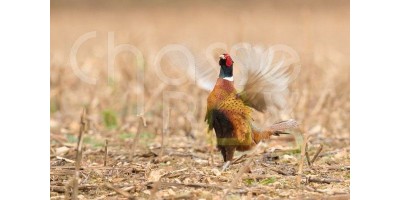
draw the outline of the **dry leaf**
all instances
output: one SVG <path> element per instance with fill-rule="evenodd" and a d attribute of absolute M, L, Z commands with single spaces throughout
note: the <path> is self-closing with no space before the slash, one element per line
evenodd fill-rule
<path fill-rule="evenodd" d="M 177 194 L 171 189 L 168 189 L 167 191 L 169 195 L 174 196 Z"/>
<path fill-rule="evenodd" d="M 56 159 L 63 160 L 70 163 L 75 163 L 75 161 L 73 160 L 68 159 L 63 157 L 57 156 L 56 155 Z"/>
<path fill-rule="evenodd" d="M 143 193 L 149 195 L 151 194 L 150 190 L 144 190 Z"/>
<path fill-rule="evenodd" d="M 55 149 L 55 153 L 57 156 L 62 155 L 63 155 L 68 152 L 70 148 L 69 148 L 65 146 L 61 146 L 63 147 L 59 147 Z"/>
<path fill-rule="evenodd" d="M 160 170 L 151 171 L 148 179 L 151 182 L 155 182 L 159 181 L 162 176 L 164 171 L 163 169 L 158 169 Z"/>
<path fill-rule="evenodd" d="M 285 160 L 297 161 L 297 160 L 294 156 L 285 154 L 285 155 L 282 156 L 282 159 Z"/>
<path fill-rule="evenodd" d="M 214 168 L 210 171 L 212 171 L 214 175 L 219 176 L 221 175 L 221 172 L 216 168 Z"/>

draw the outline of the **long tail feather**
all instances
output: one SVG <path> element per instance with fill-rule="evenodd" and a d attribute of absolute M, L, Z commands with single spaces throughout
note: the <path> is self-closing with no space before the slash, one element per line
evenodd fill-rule
<path fill-rule="evenodd" d="M 255 129 L 253 129 L 253 138 L 256 143 L 257 143 L 263 139 L 269 139 L 271 135 L 278 136 L 282 134 L 291 134 L 287 132 L 284 132 L 288 130 L 298 128 L 299 124 L 296 120 L 292 119 L 290 119 L 288 120 L 279 122 L 272 125 L 265 130 L 264 131 L 260 131 Z"/>
<path fill-rule="evenodd" d="M 293 119 L 289 119 L 289 120 L 282 121 L 274 124 L 266 129 L 272 132 L 283 132 L 285 130 L 289 129 L 293 129 L 298 128 L 299 125 L 297 121 Z"/>

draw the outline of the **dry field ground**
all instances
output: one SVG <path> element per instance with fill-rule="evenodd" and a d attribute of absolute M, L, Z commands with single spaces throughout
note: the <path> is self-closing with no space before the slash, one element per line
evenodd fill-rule
<path fill-rule="evenodd" d="M 117 4 L 104 1 L 51 1 L 51 64 L 50 183 L 51 199 L 71 198 L 76 191 L 78 199 L 247 199 L 318 199 L 323 198 L 348 199 L 350 191 L 350 92 L 349 1 L 330 0 L 326 1 L 221 1 L 158 1 L 121 1 Z M 289 103 L 293 109 L 286 117 L 294 118 L 301 122 L 305 134 L 309 136 L 307 152 L 311 160 L 318 154 L 311 167 L 305 159 L 302 174 L 298 174 L 302 142 L 300 133 L 274 138 L 259 145 L 254 151 L 235 154 L 236 161 L 227 171 L 221 172 L 222 157 L 215 147 L 214 132 L 207 133 L 204 118 L 208 93 L 189 83 L 176 86 L 166 85 L 155 76 L 154 60 L 157 54 L 165 45 L 177 43 L 188 45 L 197 52 L 216 42 L 226 43 L 228 47 L 240 42 L 265 45 L 284 44 L 293 48 L 300 56 L 301 70 L 299 75 L 290 87 L 292 94 Z M 114 32 L 114 46 L 121 44 L 132 44 L 143 53 L 144 68 L 138 67 L 135 57 L 125 51 L 115 57 L 115 76 L 110 78 L 107 68 L 107 38 L 109 32 Z M 79 68 L 87 75 L 98 80 L 95 84 L 91 84 L 79 78 L 71 67 L 70 53 L 73 45 L 81 35 L 96 30 L 96 37 L 88 40 L 80 47 L 76 57 Z M 170 100 L 170 118 L 168 128 L 163 138 L 163 110 L 167 110 L 163 99 L 166 91 L 175 91 L 187 94 L 191 98 Z M 145 111 L 146 127 L 141 126 L 137 115 L 138 96 L 145 99 Z M 273 123 L 274 119 L 259 113 L 255 116 L 257 122 Z M 77 146 L 80 131 L 82 135 L 81 159 L 77 158 Z M 164 67 L 163 72 L 173 77 L 180 73 L 170 67 Z M 189 110 L 194 111 L 195 122 L 191 123 L 184 117 Z M 143 80 L 137 79 L 137 72 L 144 73 Z M 85 106 L 86 112 L 81 125 L 81 113 Z M 144 91 L 140 91 L 137 86 L 144 82 Z M 75 181 L 76 171 L 80 180 Z"/>

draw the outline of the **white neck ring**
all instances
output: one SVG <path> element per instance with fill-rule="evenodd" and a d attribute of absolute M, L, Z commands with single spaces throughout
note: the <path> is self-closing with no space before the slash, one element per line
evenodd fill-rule
<path fill-rule="evenodd" d="M 233 81 L 233 76 L 231 77 L 224 77 L 223 79 L 230 81 Z"/>

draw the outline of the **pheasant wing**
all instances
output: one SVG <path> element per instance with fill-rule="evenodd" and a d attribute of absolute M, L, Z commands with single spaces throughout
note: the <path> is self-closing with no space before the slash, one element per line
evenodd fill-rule
<path fill-rule="evenodd" d="M 219 71 L 218 56 L 225 52 L 226 52 L 226 45 L 221 43 L 216 43 L 211 45 L 206 49 L 204 51 L 198 52 L 193 51 L 192 49 L 182 45 L 175 47 L 176 51 L 172 50 L 164 54 L 164 56 L 171 66 L 175 67 L 184 72 L 186 72 L 187 76 L 200 88 L 207 91 L 211 91 L 213 88 L 218 77 Z"/>
<path fill-rule="evenodd" d="M 234 73 L 235 85 L 239 92 L 239 97 L 249 106 L 261 112 L 270 111 L 275 111 L 283 109 L 287 104 L 286 100 L 289 93 L 288 86 L 297 76 L 300 70 L 299 57 L 297 53 L 290 47 L 283 45 L 276 45 L 266 48 L 259 46 L 252 46 L 246 43 L 240 43 L 231 48 L 230 54 L 234 62 L 235 71 Z M 191 80 L 199 87 L 208 91 L 212 90 L 218 77 L 219 66 L 217 61 L 219 55 L 226 51 L 227 47 L 221 43 L 215 43 L 204 51 L 199 53 L 192 53 L 188 48 L 184 47 L 188 53 L 173 51 L 167 54 L 166 57 L 172 65 L 179 68 L 187 73 Z"/>
<path fill-rule="evenodd" d="M 296 52 L 289 47 L 282 45 L 276 45 L 266 49 L 260 46 L 253 46 L 247 44 L 233 46 L 231 55 L 235 61 L 235 67 L 240 69 L 241 74 L 237 87 L 239 92 L 239 96 L 250 106 L 259 111 L 274 110 L 278 110 L 283 109 L 286 105 L 286 101 L 288 93 L 288 86 L 297 76 L 300 69 L 299 58 Z"/>

